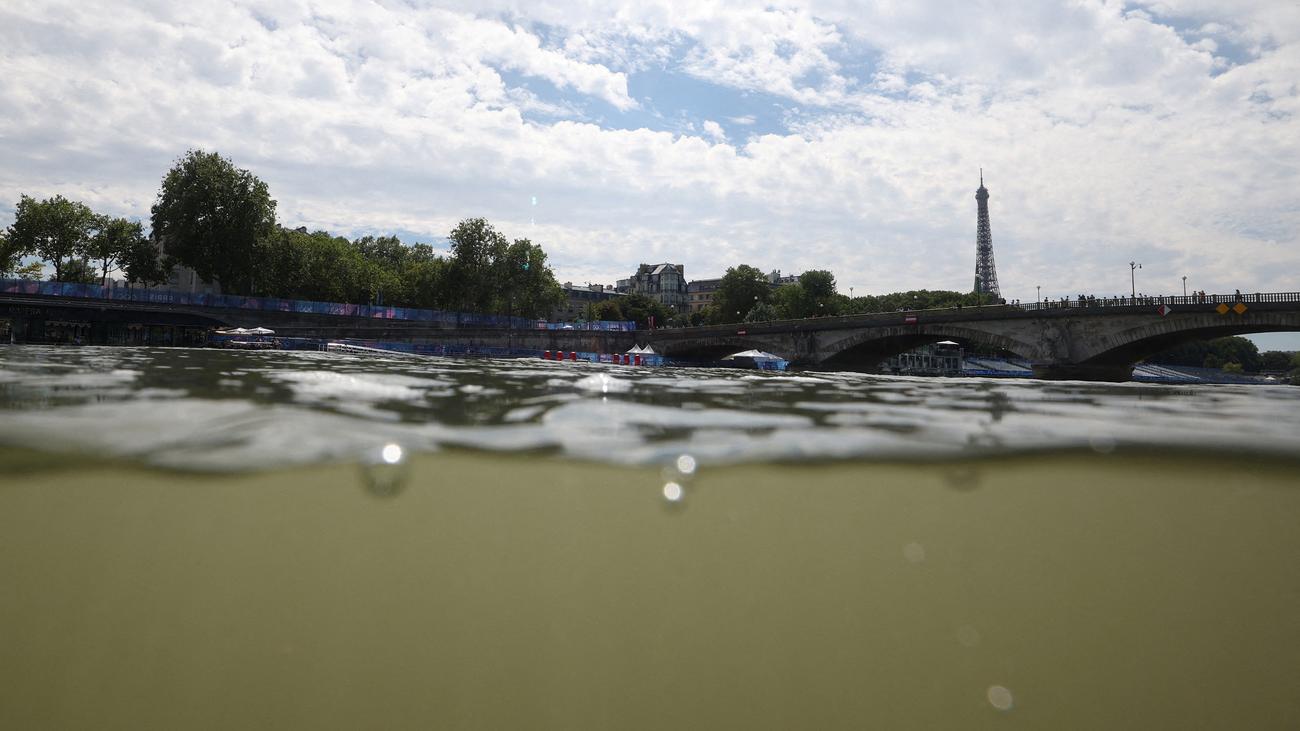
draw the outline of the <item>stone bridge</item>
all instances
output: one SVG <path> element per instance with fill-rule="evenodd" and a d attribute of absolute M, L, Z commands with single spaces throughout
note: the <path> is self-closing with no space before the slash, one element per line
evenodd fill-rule
<path fill-rule="evenodd" d="M 1034 363 L 1035 375 L 1045 378 L 1124 381 L 1130 379 L 1132 366 L 1140 360 L 1184 342 L 1251 333 L 1300 330 L 1300 293 L 1229 296 L 1141 298 L 1098 301 L 928 310 L 638 332 L 638 340 L 675 359 L 709 361 L 743 349 L 760 349 L 780 356 L 800 367 L 872 371 L 885 359 L 928 343 L 952 339 L 965 345 L 1007 351 Z"/>
<path fill-rule="evenodd" d="M 777 354 L 799 367 L 873 371 L 886 358 L 938 340 L 955 340 L 969 347 L 1004 350 L 1032 362 L 1039 378 L 1128 381 L 1133 363 L 1184 342 L 1249 333 L 1300 330 L 1300 293 L 1254 294 L 1235 296 L 1141 298 L 1065 304 L 940 309 L 718 326 L 616 332 L 455 327 L 421 322 L 316 314 L 9 294 L 0 292 L 0 317 L 8 318 L 19 331 L 39 332 L 43 320 L 64 318 L 87 322 L 100 334 L 115 322 L 201 330 L 221 326 L 270 326 L 281 335 L 328 339 L 348 338 L 536 350 L 622 353 L 635 344 L 653 346 L 657 352 L 677 360 L 707 362 L 741 350 L 759 349 Z M 90 342 L 107 342 L 94 336 Z"/>

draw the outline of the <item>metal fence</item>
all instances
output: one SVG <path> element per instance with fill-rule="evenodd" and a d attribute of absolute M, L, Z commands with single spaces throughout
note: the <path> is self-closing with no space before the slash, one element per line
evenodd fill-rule
<path fill-rule="evenodd" d="M 113 288 L 96 285 L 4 279 L 0 279 L 0 293 L 51 296 L 139 303 L 226 308 L 425 322 L 449 326 L 553 330 L 564 329 L 596 331 L 634 331 L 636 323 L 629 321 L 601 321 L 570 323 L 555 323 L 527 318 L 485 314 L 452 312 L 413 308 L 308 301 L 275 298 L 193 293 L 154 289 Z"/>
<path fill-rule="evenodd" d="M 1048 300 L 1043 302 L 1018 303 L 1014 306 L 1027 310 L 1045 310 L 1079 308 L 1128 307 L 1141 306 L 1211 304 L 1226 304 L 1230 305 L 1240 302 L 1245 304 L 1266 303 L 1281 303 L 1300 302 L 1300 293 L 1244 293 L 1222 294 L 1200 294 L 1180 296 L 1160 295 L 1129 297 L 1099 297 L 1082 295 L 1069 299 Z"/>

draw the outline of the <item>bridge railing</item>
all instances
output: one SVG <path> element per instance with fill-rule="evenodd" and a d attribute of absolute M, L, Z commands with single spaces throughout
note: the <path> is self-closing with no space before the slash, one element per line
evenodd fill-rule
<path fill-rule="evenodd" d="M 636 329 L 633 321 L 600 321 L 566 324 L 528 318 L 476 313 L 468 313 L 376 305 L 363 305 L 274 298 L 184 292 L 155 289 L 135 289 L 71 283 L 0 279 L 0 293 L 48 296 L 154 304 L 226 308 L 369 318 L 432 323 L 449 326 L 553 330 L 562 329 L 605 331 L 632 331 Z"/>
<path fill-rule="evenodd" d="M 1178 295 L 1146 295 L 1134 297 L 1106 297 L 1080 296 L 1069 299 L 1048 300 L 1041 302 L 1017 303 L 1013 305 L 1026 310 L 1048 310 L 1082 308 L 1132 307 L 1139 306 L 1210 304 L 1225 304 L 1232 305 L 1239 302 L 1246 304 L 1265 303 L 1283 303 L 1300 302 L 1300 293 L 1249 293 Z"/>

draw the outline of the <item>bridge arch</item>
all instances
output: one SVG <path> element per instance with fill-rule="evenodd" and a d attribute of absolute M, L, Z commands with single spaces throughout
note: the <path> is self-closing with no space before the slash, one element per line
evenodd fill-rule
<path fill-rule="evenodd" d="M 1208 313 L 1200 313 L 1168 318 L 1135 326 L 1094 340 L 1089 348 L 1079 354 L 1080 364 L 1104 366 L 1130 366 L 1151 356 L 1184 343 L 1230 336 L 1266 332 L 1300 332 L 1300 313 L 1288 312 L 1248 312 L 1243 315 Z"/>
<path fill-rule="evenodd" d="M 733 353 L 753 349 L 760 349 L 790 360 L 794 358 L 787 345 L 769 340 L 759 336 L 720 335 L 714 336 L 655 341 L 652 346 L 664 356 L 683 360 L 705 362 L 718 360 Z"/>
<path fill-rule="evenodd" d="M 857 331 L 833 343 L 822 343 L 819 364 L 861 367 L 874 367 L 886 359 L 921 346 L 946 340 L 961 341 L 993 349 L 1008 351 L 1025 358 L 1032 358 L 1036 353 L 1036 347 L 1009 336 L 972 327 L 943 323 L 912 325 Z"/>

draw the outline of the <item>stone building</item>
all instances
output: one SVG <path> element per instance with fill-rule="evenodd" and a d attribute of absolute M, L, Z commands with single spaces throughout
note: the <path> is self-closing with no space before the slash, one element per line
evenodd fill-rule
<path fill-rule="evenodd" d="M 575 286 L 570 282 L 565 282 L 562 286 L 565 296 L 565 302 L 549 314 L 548 319 L 552 321 L 561 321 L 574 320 L 583 317 L 587 306 L 601 301 L 618 298 L 625 296 L 613 287 L 596 284 L 579 285 Z"/>
<path fill-rule="evenodd" d="M 617 291 L 627 294 L 639 293 L 645 295 L 676 312 L 686 312 L 689 304 L 687 285 L 684 275 L 684 266 L 679 264 L 664 263 L 660 264 L 641 264 L 631 279 L 619 280 Z"/>

